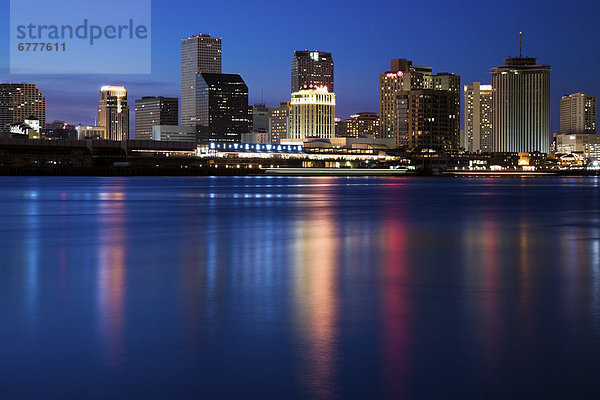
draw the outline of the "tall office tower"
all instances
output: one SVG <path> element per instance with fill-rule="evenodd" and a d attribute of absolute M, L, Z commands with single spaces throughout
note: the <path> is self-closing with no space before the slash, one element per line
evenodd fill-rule
<path fill-rule="evenodd" d="M 367 112 L 362 112 L 351 116 L 349 118 L 339 122 L 338 127 L 338 131 L 336 132 L 336 136 L 341 137 L 353 137 L 357 138 L 363 135 L 372 135 L 377 136 L 379 133 L 379 117 L 377 113 Z"/>
<path fill-rule="evenodd" d="M 144 98 L 135 100 L 135 140 L 152 140 L 152 127 L 162 125 L 170 125 L 168 126 L 178 125 L 178 98 L 154 97 L 142 97 Z"/>
<path fill-rule="evenodd" d="M 10 126 L 21 124 L 27 119 L 33 116 L 40 121 L 40 126 L 43 130 L 46 126 L 46 99 L 34 84 L 22 83 L 2 83 L 0 86 L 0 132 L 6 133 L 10 131 Z"/>
<path fill-rule="evenodd" d="M 279 108 L 271 108 L 269 118 L 269 135 L 271 139 L 271 144 L 279 144 L 281 139 L 288 139 L 289 116 L 290 102 L 281 102 Z"/>
<path fill-rule="evenodd" d="M 537 152 L 548 153 L 550 145 L 550 66 L 536 63 L 537 58 L 523 57 L 520 51 L 519 57 L 510 57 L 505 60 L 505 64 L 492 68 L 493 106 L 493 152 Z"/>
<path fill-rule="evenodd" d="M 127 103 L 127 90 L 122 86 L 104 86 L 101 88 L 97 118 L 97 125 L 105 128 L 105 135 L 103 139 L 119 141 L 128 140 L 129 136 L 129 107 Z"/>
<path fill-rule="evenodd" d="M 222 38 L 214 38 L 207 34 L 200 34 L 181 40 L 181 125 L 192 126 L 197 125 L 196 120 L 196 75 L 199 73 L 213 73 L 220 74 L 222 71 Z"/>
<path fill-rule="evenodd" d="M 380 75 L 380 89 L 379 93 L 380 109 L 379 136 L 383 138 L 394 138 L 398 148 L 430 148 L 442 150 L 457 148 L 459 144 L 460 128 L 460 76 L 443 72 L 433 76 L 431 67 L 413 65 L 411 61 L 404 59 L 392 59 L 391 64 L 391 70 Z"/>
<path fill-rule="evenodd" d="M 311 51 L 304 50 L 302 51 L 294 51 L 294 54 L 291 67 L 291 92 L 294 93 L 303 89 L 307 89 L 319 87 L 326 87 L 330 93 L 334 93 L 334 63 L 330 52 Z"/>
<path fill-rule="evenodd" d="M 269 119 L 270 109 L 264 104 L 255 104 L 252 108 L 252 132 L 269 132 Z"/>
<path fill-rule="evenodd" d="M 196 103 L 197 107 L 196 112 L 201 141 L 225 141 L 240 142 L 242 134 L 250 132 L 252 124 L 248 104 L 248 88 L 240 75 L 234 74 L 197 73 L 196 88 L 197 92 Z"/>
<path fill-rule="evenodd" d="M 292 94 L 290 105 L 289 139 L 302 139 L 310 137 L 327 138 L 331 138 L 335 136 L 335 94 L 328 91 L 325 87 L 314 89 L 304 89 Z"/>
<path fill-rule="evenodd" d="M 492 152 L 492 119 L 493 93 L 491 85 L 481 85 L 480 82 L 473 82 L 472 84 L 464 86 L 464 99 L 465 125 L 464 134 L 461 138 L 461 147 L 470 152 Z"/>
<path fill-rule="evenodd" d="M 596 96 L 590 96 L 585 93 L 574 93 L 576 94 L 566 95 L 561 98 L 560 109 L 560 133 L 565 134 L 590 133 L 596 133 Z"/>

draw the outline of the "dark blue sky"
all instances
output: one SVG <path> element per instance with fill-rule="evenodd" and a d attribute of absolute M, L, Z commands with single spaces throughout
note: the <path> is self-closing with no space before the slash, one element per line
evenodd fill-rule
<path fill-rule="evenodd" d="M 124 84 L 128 90 L 130 102 L 145 95 L 179 96 L 180 66 L 180 39 L 198 33 L 210 33 L 223 38 L 223 71 L 229 73 L 240 73 L 249 86 L 251 103 L 260 102 L 263 97 L 269 107 L 289 99 L 291 58 L 294 49 L 315 49 L 332 52 L 334 57 L 338 118 L 362 111 L 378 111 L 378 74 L 388 69 L 390 58 L 409 58 L 416 64 L 433 66 L 434 72 L 451 72 L 461 75 L 463 84 L 477 80 L 488 83 L 490 69 L 506 57 L 518 54 L 518 31 L 524 31 L 524 55 L 538 57 L 540 62 L 551 65 L 552 129 L 557 131 L 559 118 L 558 104 L 562 94 L 584 91 L 596 95 L 600 94 L 600 80 L 596 74 L 600 63 L 600 2 L 589 0 L 573 0 L 566 2 L 507 0 L 496 2 L 482 0 L 432 1 L 411 0 L 399 1 L 314 0 L 300 1 L 222 1 L 154 0 L 152 12 L 152 75 L 61 76 L 9 75 L 8 70 L 9 0 L 0 0 L 2 29 L 0 79 L 5 81 L 37 83 L 47 97 L 48 120 L 63 119 L 73 123 L 94 123 L 99 87 L 105 84 Z"/>

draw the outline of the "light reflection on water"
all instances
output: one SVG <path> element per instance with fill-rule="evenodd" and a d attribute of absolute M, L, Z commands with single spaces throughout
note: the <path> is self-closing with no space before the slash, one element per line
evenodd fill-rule
<path fill-rule="evenodd" d="M 313 208 L 310 222 L 298 221 L 296 228 L 296 237 L 301 238 L 294 243 L 294 269 L 296 328 L 302 345 L 298 348 L 302 366 L 298 372 L 310 392 L 309 398 L 328 399 L 336 395 L 334 382 L 336 362 L 337 321 L 338 309 L 336 295 L 337 257 L 339 244 L 335 221 L 331 218 L 327 209 Z"/>
<path fill-rule="evenodd" d="M 125 225 L 125 206 L 126 194 L 120 191 L 123 187 L 117 186 L 103 186 L 98 196 L 102 201 L 97 202 L 99 235 L 97 248 L 98 256 L 96 276 L 97 288 L 97 303 L 100 332 L 108 365 L 115 368 L 125 360 L 125 346 L 124 342 L 125 320 L 126 268 L 126 249 L 124 244 L 126 239 Z"/>
<path fill-rule="evenodd" d="M 486 398 L 530 397 L 552 388 L 552 396 L 588 397 L 597 393 L 596 377 L 600 372 L 600 200 L 597 178 L 500 179 L 312 178 L 2 178 L 0 238 L 3 244 L 3 262 L 0 270 L 1 358 L 4 364 L 0 390 L 24 398 L 41 398 L 51 387 L 57 398 L 71 397 L 75 392 L 82 398 L 194 398 L 201 394 L 210 398 L 463 398 L 465 393 Z M 65 375 L 77 376 L 69 386 L 55 381 Z"/>

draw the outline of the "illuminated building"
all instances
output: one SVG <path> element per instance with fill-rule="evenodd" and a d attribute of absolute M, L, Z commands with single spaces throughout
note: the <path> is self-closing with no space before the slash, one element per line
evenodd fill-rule
<path fill-rule="evenodd" d="M 258 131 L 254 131 L 249 133 L 243 133 L 241 137 L 241 143 L 258 144 L 271 144 L 270 137 L 268 132 Z"/>
<path fill-rule="evenodd" d="M 105 133 L 103 139 L 113 140 L 117 141 L 128 140 L 129 136 L 129 107 L 127 103 L 127 90 L 122 86 L 105 86 L 101 87 L 97 119 L 98 126 L 105 127 Z"/>
<path fill-rule="evenodd" d="M 497 152 L 536 152 L 548 153 L 550 142 L 550 66 L 537 64 L 537 58 L 523 57 L 519 53 L 519 57 L 510 57 L 505 60 L 505 64 L 492 68 L 493 104 L 493 142 L 492 151 Z"/>
<path fill-rule="evenodd" d="M 585 93 L 574 93 L 576 94 L 566 95 L 561 98 L 560 109 L 560 134 L 591 133 L 596 133 L 596 96 L 590 96 Z"/>
<path fill-rule="evenodd" d="M 31 117 L 25 119 L 22 123 L 10 126 L 10 133 L 18 135 L 25 136 L 30 139 L 40 139 L 40 128 L 41 130 L 40 122 L 38 118 L 34 116 L 29 116 Z"/>
<path fill-rule="evenodd" d="M 290 106 L 290 102 L 281 102 L 279 108 L 271 108 L 269 118 L 269 133 L 270 139 L 272 144 L 279 144 L 282 139 L 288 138 L 289 112 Z"/>
<path fill-rule="evenodd" d="M 152 133 L 151 140 L 159 141 L 182 142 L 196 142 L 196 127 L 190 126 L 166 125 L 152 125 Z"/>
<path fill-rule="evenodd" d="M 289 139 L 303 139 L 308 137 L 331 138 L 335 136 L 335 94 L 330 92 L 324 87 L 313 89 L 306 89 L 293 93 L 290 104 L 289 135 Z"/>
<path fill-rule="evenodd" d="M 42 129 L 46 128 L 46 99 L 34 84 L 22 83 L 2 83 L 0 86 L 0 133 L 6 133 L 10 130 L 10 126 L 24 123 L 25 119 L 34 116 L 40 123 Z"/>
<path fill-rule="evenodd" d="M 332 59 L 331 53 L 327 52 L 302 50 L 304 51 L 294 51 L 291 69 L 291 92 L 294 93 L 302 89 L 321 87 L 326 87 L 329 92 L 334 92 L 334 63 Z"/>
<path fill-rule="evenodd" d="M 404 59 L 391 59 L 391 70 L 380 75 L 379 84 L 380 119 L 379 128 L 379 135 L 383 138 L 395 138 L 397 148 L 430 148 L 444 150 L 457 148 L 459 143 L 460 129 L 460 76 L 448 73 L 440 73 L 433 76 L 431 67 L 413 65 L 411 61 Z"/>
<path fill-rule="evenodd" d="M 336 131 L 336 136 L 341 137 L 352 137 L 357 138 L 362 135 L 373 135 L 377 136 L 379 133 L 379 117 L 377 113 L 367 112 L 362 112 L 351 116 L 349 118 L 339 122 Z"/>
<path fill-rule="evenodd" d="M 178 98 L 153 97 L 144 97 L 135 101 L 135 140 L 151 140 L 153 136 L 153 131 L 152 127 L 158 125 L 167 125 L 169 126 L 178 125 Z"/>
<path fill-rule="evenodd" d="M 248 88 L 240 75 L 233 74 L 197 73 L 196 88 L 197 123 L 201 141 L 225 141 L 240 142 L 242 134 L 251 132 L 251 117 L 248 105 Z"/>
<path fill-rule="evenodd" d="M 578 153 L 583 155 L 586 160 L 591 161 L 595 161 L 600 160 L 600 135 L 593 133 L 580 133 L 578 134 L 562 134 L 556 135 L 555 139 L 556 153 L 559 154 L 563 154 Z"/>
<path fill-rule="evenodd" d="M 473 82 L 472 84 L 464 86 L 464 97 L 465 127 L 463 135 L 461 138 L 461 147 L 470 152 L 491 152 L 492 148 L 492 118 L 493 94 L 491 85 L 481 85 L 480 82 Z"/>
<path fill-rule="evenodd" d="M 196 120 L 196 74 L 201 73 L 213 73 L 220 74 L 222 71 L 222 38 L 214 38 L 207 34 L 200 34 L 181 40 L 181 125 L 193 126 L 197 125 Z"/>

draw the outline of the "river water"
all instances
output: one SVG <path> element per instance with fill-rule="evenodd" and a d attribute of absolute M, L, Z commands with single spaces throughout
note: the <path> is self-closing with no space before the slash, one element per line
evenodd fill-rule
<path fill-rule="evenodd" d="M 5 177 L 0 178 L 0 397 L 4 399 L 223 399 L 536 398 L 600 398 L 600 179 L 591 177 L 508 178 L 212 177 L 186 178 L 113 178 Z"/>

